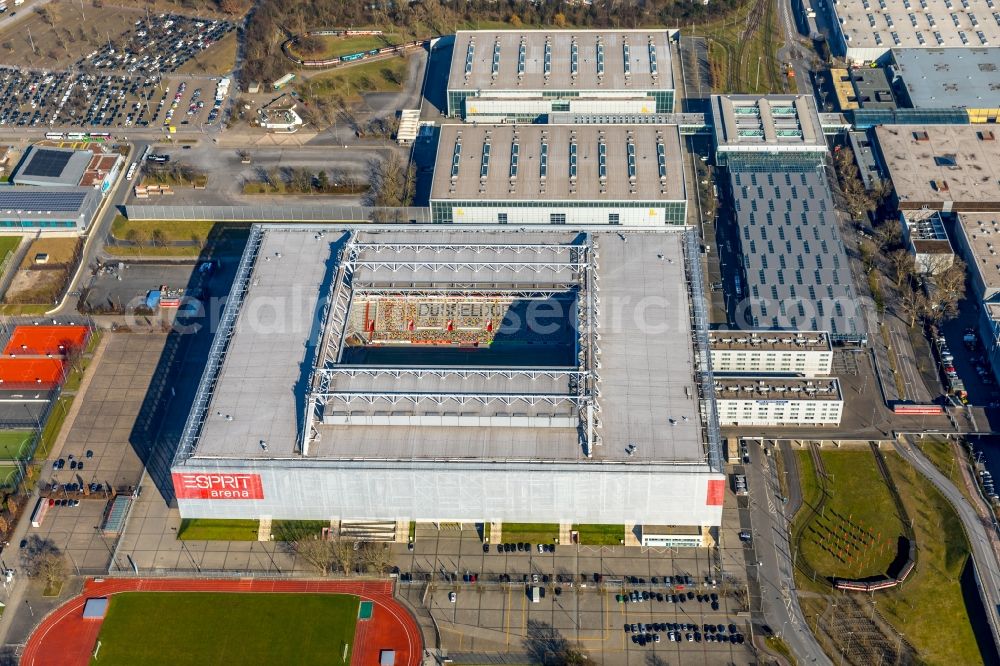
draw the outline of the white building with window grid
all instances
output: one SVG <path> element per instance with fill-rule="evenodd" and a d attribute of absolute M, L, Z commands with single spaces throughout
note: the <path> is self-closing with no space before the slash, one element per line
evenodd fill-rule
<path fill-rule="evenodd" d="M 687 206 L 679 133 L 676 125 L 469 125 L 449 124 L 441 127 L 430 201 L 434 223 L 474 224 L 619 226 L 637 228 L 685 225 Z"/>
<path fill-rule="evenodd" d="M 717 373 L 758 374 L 790 374 L 810 376 L 831 374 L 833 351 L 829 336 L 826 332 L 800 331 L 737 331 L 709 331 L 709 341 L 713 371 Z"/>
<path fill-rule="evenodd" d="M 780 377 L 716 377 L 714 381 L 717 406 L 721 427 L 754 426 L 819 426 L 834 427 L 839 426 L 843 411 L 843 398 L 839 382 L 836 378 L 793 379 Z"/>

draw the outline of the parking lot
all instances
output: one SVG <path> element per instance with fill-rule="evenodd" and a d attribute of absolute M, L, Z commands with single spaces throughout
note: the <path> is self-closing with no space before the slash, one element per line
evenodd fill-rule
<path fill-rule="evenodd" d="M 159 15 L 148 26 L 143 18 L 116 43 L 104 46 L 83 57 L 68 71 L 45 71 L 0 67 L 0 127 L 78 126 L 88 128 L 122 128 L 177 124 L 183 125 L 216 122 L 224 100 L 215 100 L 216 84 L 213 79 L 178 76 L 163 78 L 234 29 L 230 23 Z"/>
<path fill-rule="evenodd" d="M 85 293 L 87 309 L 91 311 L 132 312 L 136 307 L 145 305 L 146 296 L 149 291 L 157 289 L 164 285 L 171 289 L 197 289 L 197 285 L 191 285 L 192 278 L 197 278 L 194 264 L 154 264 L 119 262 L 105 265 L 91 280 Z"/>
<path fill-rule="evenodd" d="M 394 545 L 394 561 L 400 572 L 400 592 L 415 607 L 431 613 L 449 653 L 510 653 L 513 660 L 536 652 L 555 636 L 585 648 L 599 664 L 648 664 L 654 656 L 668 662 L 719 664 L 747 662 L 751 656 L 749 615 L 746 611 L 746 563 L 740 531 L 736 496 L 727 488 L 723 511 L 723 527 L 718 533 L 720 549 L 571 545 L 560 545 L 538 552 L 538 543 L 526 548 L 498 549 L 498 543 L 485 547 L 475 527 L 416 525 L 412 550 L 405 544 Z M 532 587 L 539 587 L 538 602 L 532 601 Z"/>
<path fill-rule="evenodd" d="M 77 414 L 71 413 L 64 426 L 65 440 L 53 453 L 54 463 L 46 463 L 41 476 L 42 484 L 98 484 L 119 489 L 137 485 L 144 466 L 132 445 L 133 431 L 164 345 L 165 335 L 108 334 L 95 358 L 89 382 L 77 397 Z M 94 492 L 74 506 L 52 506 L 40 528 L 30 528 L 28 534 L 50 539 L 67 554 L 74 571 L 97 573 L 106 571 L 115 540 L 99 532 L 108 502 L 104 492 Z M 83 461 L 84 469 L 71 469 L 71 461 Z M 61 490 L 52 494 L 53 498 L 65 497 Z M 55 469 L 60 459 L 64 461 L 63 469 Z"/>
<path fill-rule="evenodd" d="M 214 45 L 235 28 L 233 24 L 224 21 L 192 18 L 171 14 L 160 15 L 139 18 L 132 29 L 119 36 L 114 43 L 109 43 L 81 58 L 74 65 L 81 69 L 107 70 L 156 75 L 173 72 L 196 55 Z"/>

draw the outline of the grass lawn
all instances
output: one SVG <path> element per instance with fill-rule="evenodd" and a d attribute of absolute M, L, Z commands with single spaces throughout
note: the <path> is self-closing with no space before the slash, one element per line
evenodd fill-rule
<path fill-rule="evenodd" d="M 117 215 L 112 224 L 112 233 L 118 240 L 125 240 L 130 231 L 138 232 L 140 238 L 148 242 L 151 238 L 154 231 L 158 230 L 163 233 L 165 241 L 190 241 L 196 236 L 203 242 L 207 237 L 216 223 L 212 221 L 197 221 L 181 220 L 159 221 L 135 221 L 129 220 L 121 215 Z"/>
<path fill-rule="evenodd" d="M 52 304 L 2 304 L 0 307 L 0 314 L 11 316 L 25 315 L 26 316 L 43 314 L 55 306 Z"/>
<path fill-rule="evenodd" d="M 26 459 L 31 449 L 31 445 L 35 437 L 35 432 L 31 430 L 0 430 L 0 459 L 7 460 L 11 460 Z"/>
<path fill-rule="evenodd" d="M 169 246 L 147 247 L 123 246 L 115 246 L 107 245 L 103 249 L 106 254 L 118 257 L 196 257 L 200 256 L 204 248 L 197 246 Z"/>
<path fill-rule="evenodd" d="M 75 396 L 73 395 L 64 395 L 59 398 L 56 403 L 51 409 L 47 420 L 43 428 L 39 444 L 36 450 L 35 459 L 43 459 L 47 458 L 55 441 L 58 436 Z"/>
<path fill-rule="evenodd" d="M 887 457 L 887 463 L 908 512 L 913 517 L 918 547 L 918 564 L 904 586 L 876 596 L 878 609 L 914 646 L 925 663 L 939 664 L 948 663 L 969 665 L 983 662 L 973 633 L 959 583 L 959 578 L 969 556 L 969 546 L 960 521 L 947 501 L 930 482 L 894 453 Z"/>
<path fill-rule="evenodd" d="M 885 573 L 895 556 L 898 537 L 903 534 L 903 526 L 895 510 L 891 495 L 878 472 L 875 459 L 869 451 L 821 451 L 822 459 L 831 478 L 827 485 L 829 495 L 822 515 L 812 515 L 799 539 L 799 555 L 815 568 L 820 575 L 842 577 L 866 577 Z M 803 474 L 814 472 L 808 450 L 799 453 Z M 814 506 L 819 497 L 818 489 L 804 484 L 803 494 Z"/>
<path fill-rule="evenodd" d="M 398 35 L 387 33 L 382 35 L 360 35 L 347 37 L 327 36 L 317 36 L 324 43 L 324 51 L 307 55 L 296 52 L 301 58 L 309 60 L 321 60 L 380 48 L 397 44 L 405 40 Z"/>
<path fill-rule="evenodd" d="M 15 486 L 18 479 L 18 467 L 15 465 L 0 465 L 0 487 L 5 488 L 11 488 Z"/>
<path fill-rule="evenodd" d="M 215 76 L 231 73 L 235 66 L 237 51 L 236 32 L 230 32 L 208 50 L 197 54 L 178 69 L 178 74 L 195 74 Z"/>
<path fill-rule="evenodd" d="M 329 521 L 315 520 L 272 520 L 271 534 L 273 539 L 280 541 L 294 541 L 305 536 L 313 537 L 321 535 L 323 529 L 331 527 Z"/>
<path fill-rule="evenodd" d="M 574 524 L 571 528 L 579 533 L 579 543 L 585 545 L 619 545 L 624 538 L 624 525 L 596 524 Z"/>
<path fill-rule="evenodd" d="M 15 236 L 0 236 L 0 262 L 4 262 L 10 253 L 17 249 L 21 241 L 21 237 Z"/>
<path fill-rule="evenodd" d="M 359 600 L 352 595 L 134 592 L 113 595 L 99 635 L 101 646 L 98 658 L 91 661 L 94 666 L 142 664 L 146 666 L 189 664 L 350 664 L 351 650 L 347 650 L 347 660 L 342 660 L 345 644 L 353 647 Z"/>
<path fill-rule="evenodd" d="M 559 535 L 559 524 L 533 523 L 506 523 L 502 524 L 502 541 L 506 543 L 515 542 L 544 543 L 553 543 Z"/>
<path fill-rule="evenodd" d="M 971 503 L 972 499 L 962 476 L 961 467 L 966 462 L 957 459 L 953 453 L 954 449 L 949 441 L 932 438 L 915 440 L 918 448 L 932 463 L 937 469 L 955 485 Z"/>
<path fill-rule="evenodd" d="M 402 84 L 406 79 L 408 57 L 392 57 L 392 58 L 361 63 L 356 65 L 344 66 L 332 71 L 305 79 L 298 83 L 298 91 L 307 100 L 319 97 L 340 97 L 344 99 L 357 99 L 362 93 L 375 92 L 395 92 L 402 89 Z"/>
<path fill-rule="evenodd" d="M 176 538 L 183 540 L 251 541 L 257 541 L 259 532 L 259 520 L 231 519 L 183 519 Z"/>

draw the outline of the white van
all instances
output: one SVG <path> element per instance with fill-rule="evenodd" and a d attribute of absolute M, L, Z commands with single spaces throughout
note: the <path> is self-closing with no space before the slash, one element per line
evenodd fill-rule
<path fill-rule="evenodd" d="M 532 603 L 539 603 L 541 596 L 541 587 L 536 585 L 537 586 L 531 586 L 530 591 L 530 598 Z"/>

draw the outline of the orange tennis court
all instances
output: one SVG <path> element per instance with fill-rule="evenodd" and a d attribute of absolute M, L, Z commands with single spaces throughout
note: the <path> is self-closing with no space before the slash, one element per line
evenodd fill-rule
<path fill-rule="evenodd" d="M 17 389 L 42 388 L 49 389 L 57 387 L 64 379 L 64 364 L 61 359 L 53 358 L 31 358 L 7 357 L 0 359 L 0 389 Z"/>
<path fill-rule="evenodd" d="M 15 327 L 13 334 L 4 349 L 4 356 L 13 355 L 17 356 L 32 355 L 36 356 L 57 355 L 63 355 L 68 350 L 79 350 L 85 347 L 89 338 L 90 330 L 87 326 L 77 325 L 53 325 L 35 326 L 23 325 Z"/>

